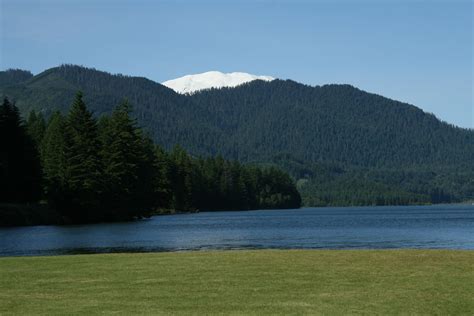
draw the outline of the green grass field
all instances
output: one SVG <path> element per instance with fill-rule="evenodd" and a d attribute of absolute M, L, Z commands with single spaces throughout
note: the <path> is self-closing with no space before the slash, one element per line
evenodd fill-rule
<path fill-rule="evenodd" d="M 474 251 L 403 250 L 313 251 L 309 250 L 279 251 L 264 250 L 260 251 L 231 251 L 131 254 L 83 255 L 47 257 L 0 258 L 0 315 L 9 314 L 113 314 L 242 314 L 325 314 L 329 315 L 352 314 L 409 314 L 474 315 Z"/>

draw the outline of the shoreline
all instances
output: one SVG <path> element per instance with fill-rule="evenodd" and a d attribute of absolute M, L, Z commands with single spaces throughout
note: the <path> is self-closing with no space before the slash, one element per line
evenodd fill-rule
<path fill-rule="evenodd" d="M 277 253 L 290 252 L 322 252 L 320 253 L 329 252 L 335 253 L 354 252 L 360 253 L 363 252 L 367 253 L 388 252 L 470 252 L 474 253 L 474 249 L 436 248 L 232 248 L 230 249 L 194 249 L 174 250 L 152 251 L 141 251 L 93 252 L 74 253 L 56 254 L 11 255 L 0 255 L 0 260 L 10 258 L 39 258 L 62 257 L 112 256 L 123 256 L 160 255 L 183 254 L 197 254 L 242 253 L 273 252 Z"/>
<path fill-rule="evenodd" d="M 282 210 L 322 209 L 339 208 L 374 208 L 397 207 L 428 207 L 433 206 L 437 207 L 458 205 L 461 206 L 473 206 L 474 201 L 465 201 L 465 202 L 430 204 L 411 204 L 389 205 L 374 205 L 356 206 L 352 205 L 336 206 L 302 206 L 298 208 L 259 209 L 231 210 L 204 210 L 182 211 L 164 209 L 152 212 L 150 216 L 136 219 L 82 223 L 70 223 L 64 219 L 58 216 L 56 211 L 43 204 L 24 204 L 0 203 L 0 221 L 13 222 L 13 224 L 5 224 L 0 222 L 0 229 L 5 228 L 32 226 L 60 226 L 83 225 L 89 225 L 109 223 L 123 223 L 149 219 L 155 216 L 186 215 L 200 213 L 231 212 L 269 211 Z M 39 212 L 44 210 L 48 210 L 46 217 Z"/>

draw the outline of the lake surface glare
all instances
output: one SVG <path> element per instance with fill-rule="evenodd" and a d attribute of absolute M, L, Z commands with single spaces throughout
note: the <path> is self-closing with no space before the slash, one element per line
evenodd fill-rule
<path fill-rule="evenodd" d="M 158 216 L 143 220 L 132 222 L 61 226 L 44 226 L 0 228 L 0 256 L 37 255 L 53 255 L 87 253 L 175 251 L 195 250 L 246 249 L 385 249 L 408 248 L 443 249 L 474 249 L 474 205 L 437 205 L 432 206 L 374 207 L 345 207 L 307 208 L 292 210 L 269 210 L 230 212 L 205 212 L 189 214 Z"/>

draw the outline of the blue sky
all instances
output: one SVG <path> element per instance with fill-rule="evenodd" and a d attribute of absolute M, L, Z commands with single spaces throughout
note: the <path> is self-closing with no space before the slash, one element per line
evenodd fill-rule
<path fill-rule="evenodd" d="M 36 74 L 50 67 L 65 63 L 79 64 L 115 73 L 144 76 L 160 82 L 187 74 L 216 70 L 227 72 L 239 71 L 290 79 L 312 85 L 331 83 L 348 83 L 365 90 L 410 103 L 435 114 L 443 120 L 464 127 L 474 127 L 473 100 L 473 32 L 472 28 L 473 10 L 472 1 L 373 0 L 297 1 L 111 1 L 66 0 L 47 1 L 1 0 L 1 42 L 0 69 L 19 68 L 30 70 Z"/>

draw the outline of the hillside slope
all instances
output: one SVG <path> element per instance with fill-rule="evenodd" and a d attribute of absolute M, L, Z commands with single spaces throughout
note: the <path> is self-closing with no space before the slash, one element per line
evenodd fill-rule
<path fill-rule="evenodd" d="M 349 85 L 329 85 L 312 87 L 291 81 L 275 80 L 268 82 L 257 80 L 233 88 L 211 89 L 188 95 L 181 95 L 160 84 L 144 78 L 115 75 L 83 67 L 66 65 L 50 69 L 34 77 L 26 76 L 13 80 L 10 72 L 0 72 L 0 94 L 10 96 L 25 114 L 34 108 L 48 115 L 57 110 L 66 112 L 77 90 L 82 90 L 88 105 L 97 116 L 110 112 L 123 98 L 127 98 L 133 106 L 138 123 L 148 131 L 157 143 L 168 149 L 178 143 L 195 155 L 222 155 L 226 158 L 249 162 L 276 164 L 291 172 L 295 178 L 300 179 L 300 188 L 306 203 L 311 205 L 344 204 L 394 204 L 457 201 L 474 198 L 474 131 L 456 127 L 444 122 L 414 106 L 365 92 Z"/>
<path fill-rule="evenodd" d="M 226 148 L 225 156 L 236 154 L 236 158 L 251 159 L 257 155 L 261 158 L 278 153 L 289 153 L 294 157 L 306 162 L 336 162 L 347 165 L 355 165 L 367 167 L 429 165 L 458 165 L 470 166 L 474 159 L 474 133 L 439 121 L 435 116 L 411 105 L 391 100 L 378 95 L 368 93 L 348 85 L 329 85 L 312 87 L 289 81 L 276 80 L 268 83 L 257 81 L 231 89 L 217 89 L 201 92 L 189 97 L 200 111 L 212 113 L 207 122 L 218 127 L 228 135 L 231 146 Z"/>
<path fill-rule="evenodd" d="M 145 78 L 115 75 L 93 69 L 70 65 L 65 65 L 49 69 L 37 75 L 22 83 L 0 86 L 0 95 L 5 95 L 14 100 L 22 113 L 27 114 L 33 109 L 48 116 L 55 111 L 67 112 L 77 91 L 81 90 L 84 94 L 85 102 L 97 117 L 109 113 L 124 99 L 128 99 L 134 110 L 134 115 L 142 126 L 162 145 L 168 148 L 175 144 L 185 144 L 184 140 L 190 135 L 197 139 L 204 138 L 208 135 L 218 133 L 210 130 L 211 126 L 197 119 L 192 112 L 192 105 L 185 97 L 162 85 Z M 2 78 L 9 75 L 5 72 L 0 72 L 0 83 Z M 206 149 L 202 148 L 201 154 L 206 153 Z"/>

